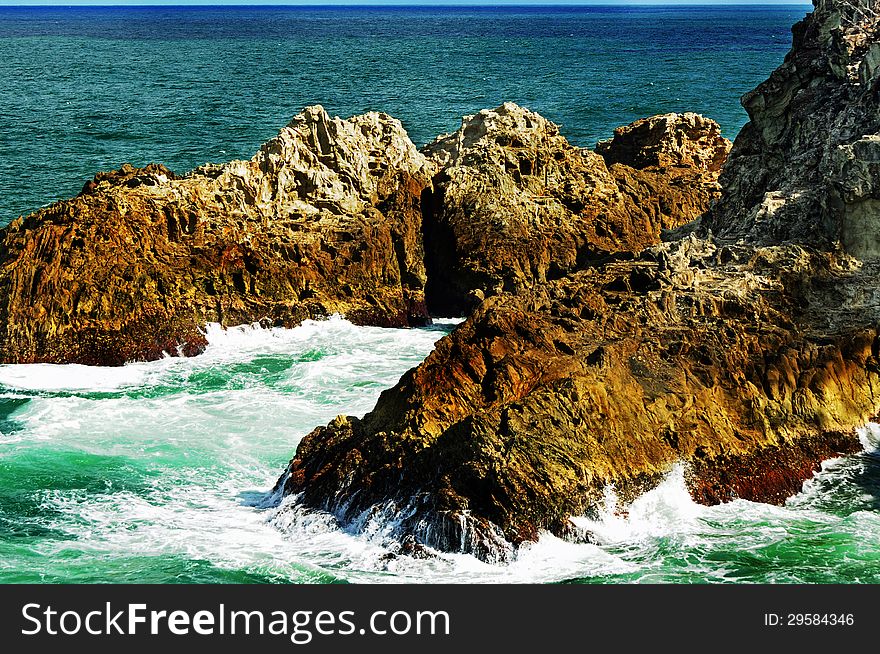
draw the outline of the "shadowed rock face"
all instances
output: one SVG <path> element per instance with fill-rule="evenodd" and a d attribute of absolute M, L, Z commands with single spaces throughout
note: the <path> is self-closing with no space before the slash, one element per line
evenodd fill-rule
<path fill-rule="evenodd" d="M 205 166 L 179 178 L 158 164 L 97 175 L 77 198 L 55 204 L 0 230 L 0 362 L 70 362 L 116 366 L 130 360 L 159 358 L 163 352 L 195 354 L 206 344 L 200 328 L 208 322 L 238 324 L 256 321 L 291 326 L 305 319 L 340 312 L 356 323 L 389 326 L 423 324 L 426 320 L 420 198 L 433 173 L 431 165 L 419 154 L 398 121 L 378 112 L 343 120 L 329 117 L 321 107 L 309 107 L 248 161 Z"/>
<path fill-rule="evenodd" d="M 660 116 L 623 128 L 597 153 L 571 146 L 553 123 L 510 102 L 465 118 L 458 132 L 440 137 L 422 151 L 440 168 L 431 192 L 426 193 L 424 229 L 428 271 L 427 298 L 431 312 L 437 315 L 468 315 L 484 298 L 504 292 L 519 294 L 612 254 L 639 250 L 659 242 L 660 230 L 688 223 L 704 213 L 718 193 L 717 173 L 731 146 L 714 122 L 693 114 Z"/>
<path fill-rule="evenodd" d="M 361 420 L 343 416 L 305 436 L 279 485 L 306 506 L 329 511 L 353 530 L 369 522 L 371 516 L 395 514 L 396 536 L 445 550 L 470 552 L 486 560 L 503 560 L 544 529 L 568 538 L 587 538 L 568 518 L 592 511 L 609 482 L 629 497 L 656 483 L 678 460 L 686 462 L 688 486 L 696 500 L 713 504 L 736 497 L 777 503 L 801 487 L 823 459 L 861 449 L 854 427 L 865 423 L 880 407 L 879 265 L 870 247 L 853 247 L 845 236 L 855 214 L 868 231 L 878 217 L 873 204 L 845 198 L 870 198 L 876 176 L 864 143 L 876 135 L 877 98 L 867 90 L 876 42 L 873 2 L 818 1 L 814 14 L 795 28 L 794 48 L 783 66 L 757 91 L 767 109 L 757 109 L 755 93 L 744 97 L 753 119 L 735 143 L 731 164 L 723 173 L 723 198 L 709 217 L 632 256 L 596 262 L 518 293 L 501 293 L 484 301 L 466 323 L 440 343 L 428 359 L 382 395 L 375 409 Z M 599 149 L 609 161 L 658 163 L 670 148 L 665 138 L 645 138 L 653 146 L 644 153 L 626 145 L 628 137 L 655 129 L 635 126 Z M 782 193 L 784 210 L 767 213 L 767 193 Z M 838 177 L 825 178 L 836 156 L 848 162 Z"/>
<path fill-rule="evenodd" d="M 723 177 L 725 196 L 706 223 L 716 235 L 762 243 L 794 241 L 828 249 L 838 244 L 861 260 L 880 256 L 880 227 L 876 219 L 880 212 L 880 112 L 877 105 L 880 92 L 880 45 L 877 34 L 880 12 L 874 0 L 817 0 L 815 13 L 793 27 L 794 45 L 783 64 L 762 84 L 742 99 L 750 119 L 737 138 Z"/>

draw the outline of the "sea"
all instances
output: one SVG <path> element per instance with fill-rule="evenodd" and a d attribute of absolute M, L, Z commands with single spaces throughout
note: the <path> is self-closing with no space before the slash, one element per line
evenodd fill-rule
<path fill-rule="evenodd" d="M 115 368 L 39 364 L 0 366 L 0 582 L 301 583 L 389 582 L 692 583 L 880 583 L 880 428 L 872 424 L 860 430 L 864 452 L 829 462 L 781 507 L 739 500 L 712 508 L 691 501 L 679 468 L 623 512 L 610 486 L 599 515 L 575 519 L 597 536 L 595 544 L 573 544 L 545 534 L 506 565 L 486 564 L 466 555 L 440 553 L 426 560 L 395 555 L 390 526 L 352 534 L 321 513 L 305 513 L 270 491 L 303 435 L 339 414 L 363 415 L 404 372 L 420 363 L 461 318 L 440 318 L 430 328 L 403 330 L 359 327 L 338 316 L 288 329 L 205 326 L 209 347 L 202 356 L 133 363 Z M 304 106 L 319 103 L 340 117 L 377 109 L 399 118 L 418 146 L 458 127 L 461 116 L 513 100 L 554 120 L 571 142 L 587 148 L 636 118 L 672 111 L 695 111 L 716 119 L 732 139 L 747 119 L 738 100 L 781 62 L 791 43 L 790 28 L 810 7 L 652 7 L 398 7 L 0 8 L 0 225 L 78 191 L 96 171 L 157 161 L 180 173 L 207 162 L 247 158 Z"/>

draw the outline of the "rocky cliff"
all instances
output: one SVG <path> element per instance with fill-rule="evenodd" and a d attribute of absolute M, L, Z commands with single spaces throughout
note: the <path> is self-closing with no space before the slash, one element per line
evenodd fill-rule
<path fill-rule="evenodd" d="M 826 248 L 840 246 L 862 260 L 880 255 L 877 217 L 880 213 L 880 167 L 880 112 L 877 107 L 880 90 L 880 43 L 877 36 L 879 11 L 874 0 L 817 0 L 814 13 L 793 28 L 793 48 L 770 78 L 742 99 L 750 120 L 738 136 L 723 178 L 725 196 L 706 223 L 717 236 L 763 243 L 795 242 Z"/>
<path fill-rule="evenodd" d="M 426 196 L 424 227 L 428 271 L 427 298 L 431 312 L 441 315 L 468 315 L 484 298 L 504 292 L 518 294 L 616 253 L 636 251 L 659 242 L 660 230 L 688 223 L 706 211 L 718 193 L 718 172 L 731 147 L 716 123 L 694 114 L 657 116 L 617 130 L 614 139 L 602 145 L 601 154 L 572 146 L 559 132 L 559 127 L 541 116 L 508 102 L 496 109 L 465 117 L 459 130 L 430 143 L 423 151 L 440 170 Z"/>
<path fill-rule="evenodd" d="M 279 485 L 303 506 L 331 512 L 350 529 L 364 528 L 374 516 L 395 515 L 395 536 L 444 550 L 470 552 L 486 560 L 503 560 L 544 529 L 568 538 L 591 538 L 573 525 L 569 517 L 591 512 L 609 483 L 629 497 L 656 483 L 675 462 L 685 461 L 690 492 L 699 502 L 714 503 L 737 497 L 776 503 L 797 490 L 823 459 L 861 449 L 855 430 L 880 408 L 879 266 L 872 244 L 880 211 L 873 196 L 877 175 L 872 143 L 877 139 L 878 100 L 873 79 L 879 49 L 873 1 L 817 0 L 815 11 L 794 29 L 794 47 L 779 71 L 743 101 L 753 120 L 738 138 L 722 178 L 722 199 L 708 217 L 637 254 L 573 262 L 572 269 L 525 290 L 492 296 L 419 367 L 405 375 L 362 420 L 342 416 L 304 438 Z M 635 126 L 598 150 L 614 165 L 662 165 L 668 138 L 645 139 L 654 129 Z M 468 137 L 464 128 L 452 145 L 429 148 L 428 156 L 455 161 Z M 626 145 L 635 136 L 658 147 L 642 151 Z M 455 195 L 447 208 L 454 230 Z M 456 190 L 454 175 L 441 182 Z"/>
<path fill-rule="evenodd" d="M 206 345 L 201 329 L 209 321 L 227 325 L 254 322 L 292 327 L 306 318 L 342 313 L 355 323 L 388 326 L 419 325 L 429 320 L 428 311 L 447 315 L 468 313 L 485 297 L 501 291 L 525 291 L 597 257 L 658 243 L 660 229 L 683 224 L 706 210 L 718 192 L 716 160 L 730 149 L 714 122 L 691 115 L 658 117 L 648 130 L 621 130 L 606 153 L 613 165 L 595 153 L 570 146 L 551 122 L 513 104 L 466 118 L 459 133 L 440 138 L 420 154 L 397 121 L 381 113 L 332 120 L 321 107 L 308 107 L 250 160 L 204 166 L 180 177 L 158 164 L 97 174 L 75 199 L 57 203 L 0 230 L 0 362 L 69 362 L 110 365 L 171 354 L 196 354 Z M 623 137 L 627 149 L 659 148 L 664 157 L 619 163 L 617 142 Z"/>
<path fill-rule="evenodd" d="M 397 120 L 376 112 L 340 121 L 316 106 L 307 108 L 248 161 L 204 166 L 180 178 L 158 165 L 97 175 L 77 198 L 58 203 L 15 222 L 0 232 L 0 362 L 70 362 L 111 365 L 176 353 L 195 354 L 206 344 L 200 329 L 206 323 L 239 324 L 257 321 L 291 326 L 307 318 L 341 312 L 355 323 L 394 326 L 418 325 L 428 320 L 424 299 L 425 270 L 421 231 L 421 195 L 435 171 L 416 149 Z"/>

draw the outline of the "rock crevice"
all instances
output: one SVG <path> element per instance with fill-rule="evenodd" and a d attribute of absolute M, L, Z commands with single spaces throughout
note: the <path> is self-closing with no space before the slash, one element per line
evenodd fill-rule
<path fill-rule="evenodd" d="M 469 315 L 485 298 L 501 293 L 521 294 L 588 264 L 621 253 L 637 251 L 659 242 L 661 230 L 689 223 L 705 212 L 718 194 L 718 172 L 731 147 L 716 123 L 695 114 L 672 114 L 646 119 L 617 130 L 615 137 L 596 152 L 572 146 L 560 133 L 559 127 L 541 116 L 508 102 L 495 109 L 464 117 L 460 130 L 440 137 L 422 150 L 439 170 L 423 202 L 428 281 L 426 291 L 429 308 L 437 315 Z M 645 153 L 634 159 L 625 153 Z"/>
<path fill-rule="evenodd" d="M 569 518 L 594 511 L 609 483 L 629 498 L 655 484 L 677 462 L 685 462 L 691 495 L 706 504 L 739 498 L 781 503 L 827 458 L 861 449 L 854 427 L 865 424 L 880 409 L 880 296 L 878 292 L 880 204 L 875 197 L 878 122 L 876 8 L 869 0 L 818 0 L 813 13 L 795 27 L 792 52 L 768 81 L 742 99 L 751 119 L 736 140 L 721 177 L 721 198 L 697 223 L 663 234 L 663 243 L 641 230 L 635 213 L 615 212 L 630 188 L 642 188 L 662 206 L 668 191 L 645 175 L 685 170 L 683 187 L 695 189 L 722 160 L 714 133 L 689 115 L 657 118 L 622 129 L 591 156 L 570 157 L 551 126 L 504 109 L 465 119 L 462 130 L 429 146 L 425 153 L 445 169 L 432 192 L 443 194 L 435 220 L 445 228 L 445 238 L 469 255 L 500 232 L 492 222 L 526 225 L 528 200 L 545 193 L 560 201 L 554 217 L 562 236 L 550 246 L 491 244 L 501 254 L 492 260 L 457 258 L 456 297 L 475 296 L 474 313 L 417 368 L 404 376 L 363 419 L 341 417 L 303 438 L 282 482 L 284 492 L 298 494 L 303 505 L 332 512 L 345 524 L 389 506 L 408 509 L 395 534 L 442 550 L 467 551 L 487 560 L 504 560 L 545 530 L 567 538 L 585 538 Z M 569 194 L 555 194 L 548 181 L 559 174 L 586 182 Z M 586 198 L 591 224 L 585 236 L 573 228 L 579 199 Z M 559 273 L 531 263 L 547 250 Z M 562 154 L 546 163 L 532 154 L 541 148 Z M 606 240 L 599 213 L 611 214 Z M 669 133 L 692 135 L 685 148 Z M 574 244 L 586 245 L 589 254 L 578 258 Z M 517 135 L 505 143 L 492 136 L 507 132 Z M 681 215 L 700 205 L 681 203 Z"/>

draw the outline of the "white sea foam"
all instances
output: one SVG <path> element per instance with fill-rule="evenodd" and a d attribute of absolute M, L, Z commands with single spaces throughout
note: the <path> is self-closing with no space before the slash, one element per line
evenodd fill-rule
<path fill-rule="evenodd" d="M 380 571 L 387 549 L 338 530 L 309 527 L 294 538 L 269 522 L 264 507 L 274 503 L 266 497 L 302 435 L 342 412 L 358 415 L 371 409 L 381 391 L 395 383 L 403 372 L 423 360 L 444 331 L 436 329 L 403 330 L 357 327 L 337 316 L 323 321 L 308 321 L 294 329 L 263 329 L 253 325 L 227 329 L 212 324 L 205 330 L 210 344 L 203 355 L 191 358 L 171 358 L 114 368 L 42 365 L 0 366 L 0 390 L 5 396 L 30 398 L 8 416 L 20 426 L 15 438 L 0 438 L 0 457 L 56 456 L 61 460 L 75 452 L 101 457 L 98 462 L 131 467 L 135 489 L 107 487 L 106 494 L 65 488 L 43 491 L 42 501 L 47 510 L 42 526 L 69 535 L 69 539 L 49 539 L 33 546 L 46 554 L 49 568 L 58 551 L 77 551 L 96 562 L 125 556 L 182 556 L 228 568 L 298 580 L 337 569 Z"/>
<path fill-rule="evenodd" d="M 521 547 L 510 562 L 502 565 L 485 563 L 469 555 L 434 552 L 434 558 L 416 559 L 405 556 L 389 556 L 394 550 L 395 524 L 406 516 L 390 510 L 374 512 L 349 529 L 341 529 L 335 519 L 325 512 L 308 510 L 297 504 L 295 497 L 288 497 L 268 515 L 267 522 L 282 531 L 289 542 L 296 543 L 298 549 L 314 541 L 316 533 L 324 539 L 345 533 L 349 539 L 348 552 L 364 570 L 360 572 L 348 568 L 344 574 L 376 581 L 368 574 L 370 569 L 393 572 L 398 580 L 413 580 L 447 583 L 488 583 L 497 582 L 520 583 L 551 582 L 590 576 L 631 574 L 638 570 L 638 565 L 607 549 L 608 545 L 632 544 L 647 539 L 654 539 L 696 530 L 695 521 L 703 507 L 696 506 L 687 494 L 681 468 L 677 467 L 659 486 L 636 500 L 629 508 L 629 513 L 624 517 L 616 510 L 616 497 L 611 490 L 606 495 L 607 505 L 600 519 L 573 518 L 577 525 L 600 539 L 600 544 L 570 542 L 543 532 L 537 542 Z M 358 545 L 363 548 L 357 556 L 353 554 Z"/>
<path fill-rule="evenodd" d="M 23 365 L 0 365 L 0 385 L 11 388 L 40 391 L 81 390 L 99 391 L 112 390 L 127 386 L 136 386 L 144 382 L 146 369 L 136 364 L 118 367 L 97 367 L 74 364 L 67 365 L 49 364 L 25 364 Z"/>
<path fill-rule="evenodd" d="M 716 507 L 698 506 L 689 497 L 680 465 L 660 484 L 627 507 L 621 507 L 612 487 L 606 490 L 604 511 L 596 519 L 574 518 L 576 524 L 595 538 L 596 544 L 570 543 L 545 533 L 504 565 L 490 565 L 468 555 L 438 553 L 428 560 L 399 555 L 393 529 L 400 516 L 394 509 L 367 517 L 362 530 L 340 529 L 333 516 L 296 507 L 295 498 L 268 495 L 302 435 L 340 413 L 359 415 L 371 409 L 380 393 L 429 353 L 442 331 L 359 328 L 337 317 L 288 330 L 248 326 L 224 330 L 209 325 L 207 352 L 191 359 L 171 358 L 110 369 L 79 366 L 0 366 L 0 394 L 30 399 L 7 416 L 13 431 L 0 439 L 0 456 L 8 462 L 36 457 L 34 465 L 50 465 L 53 456 L 76 463 L 79 455 L 99 457 L 82 474 L 106 475 L 106 490 L 88 492 L 72 482 L 41 490 L 42 526 L 67 537 L 46 538 L 29 547 L 45 558 L 0 562 L 0 571 L 36 565 L 42 575 L 69 568 L 74 560 L 88 574 L 99 574 L 106 562 L 134 556 L 209 562 L 212 566 L 283 580 L 314 581 L 332 578 L 374 582 L 545 582 L 590 577 L 651 581 L 675 579 L 728 581 L 742 579 L 742 570 L 728 560 L 732 551 L 760 557 L 812 530 L 851 534 L 855 544 L 849 556 L 872 558 L 880 528 L 874 491 L 858 477 L 873 458 L 830 461 L 789 505 L 778 507 L 739 500 Z M 825 510 L 843 487 L 863 508 L 845 513 Z M 867 451 L 876 452 L 880 428 L 871 424 L 860 432 Z"/>
<path fill-rule="evenodd" d="M 876 452 L 880 451 L 880 425 L 873 422 L 871 422 L 857 430 L 860 440 L 866 452 Z"/>
<path fill-rule="evenodd" d="M 506 582 L 548 582 L 590 577 L 615 578 L 645 582 L 684 580 L 734 582 L 749 578 L 732 555 L 762 558 L 775 547 L 784 547 L 805 530 L 840 531 L 873 538 L 880 532 L 880 515 L 875 511 L 857 511 L 844 517 L 818 507 L 815 495 L 829 493 L 822 485 L 832 483 L 855 463 L 850 459 L 829 460 L 804 491 L 785 507 L 739 500 L 712 507 L 696 504 L 686 488 L 684 465 L 676 465 L 658 486 L 644 494 L 627 506 L 622 506 L 613 488 L 606 489 L 604 505 L 598 518 L 573 517 L 574 524 L 594 539 L 596 544 L 567 542 L 544 532 L 536 543 L 522 547 L 510 563 L 493 566 L 463 554 L 441 554 L 425 561 L 403 556 L 388 559 L 387 534 L 393 532 L 394 515 L 371 516 L 369 525 L 355 536 L 347 535 L 348 559 L 339 574 L 351 579 L 387 582 L 388 578 L 375 576 L 370 570 L 393 573 L 391 580 L 455 583 Z M 325 538 L 344 533 L 330 515 L 298 508 L 293 498 L 286 498 L 285 503 L 268 521 L 299 547 L 317 529 Z M 796 571 L 782 569 L 769 575 L 781 583 L 801 580 Z M 671 570 L 662 568 L 667 557 L 680 562 Z M 873 557 L 876 547 L 863 545 L 864 557 Z"/>
<path fill-rule="evenodd" d="M 571 518 L 577 527 L 595 535 L 601 542 L 610 543 L 629 542 L 697 531 L 700 527 L 699 518 L 705 509 L 693 501 L 686 487 L 683 466 L 678 463 L 659 485 L 636 499 L 622 512 L 614 488 L 607 488 L 605 492 L 605 504 L 598 520 L 581 517 Z"/>
<path fill-rule="evenodd" d="M 262 328 L 258 323 L 225 328 L 216 323 L 207 324 L 204 332 L 209 344 L 204 353 L 192 358 L 167 356 L 157 361 L 131 363 L 117 367 L 45 364 L 0 365 L 0 386 L 31 391 L 79 391 L 100 392 L 154 385 L 166 381 L 181 381 L 168 378 L 176 373 L 184 375 L 238 362 L 246 362 L 258 356 L 281 355 L 300 355 L 327 350 L 330 356 L 321 356 L 319 367 L 329 374 L 350 369 L 351 365 L 359 369 L 386 362 L 385 368 L 400 369 L 401 363 L 420 362 L 424 354 L 442 334 L 442 330 L 460 323 L 462 319 L 436 318 L 434 329 L 408 329 L 392 330 L 375 327 L 358 327 L 336 314 L 324 320 L 307 320 L 294 329 Z"/>

